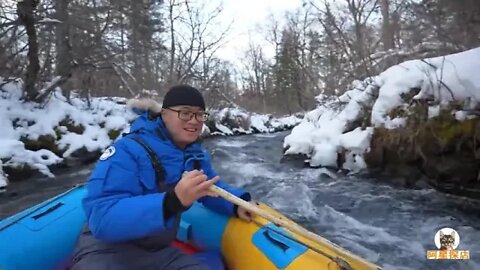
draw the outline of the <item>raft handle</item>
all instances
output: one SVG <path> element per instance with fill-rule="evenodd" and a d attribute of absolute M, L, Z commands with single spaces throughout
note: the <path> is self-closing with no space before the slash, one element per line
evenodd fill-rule
<path fill-rule="evenodd" d="M 37 220 L 46 215 L 54 211 L 64 205 L 64 203 L 60 202 L 57 203 L 57 204 L 47 209 L 47 210 L 32 217 L 35 220 Z"/>
<path fill-rule="evenodd" d="M 287 251 L 290 247 L 286 244 L 276 239 L 271 235 L 269 230 L 264 230 L 263 233 L 264 236 L 274 244 L 283 250 L 284 252 Z"/>

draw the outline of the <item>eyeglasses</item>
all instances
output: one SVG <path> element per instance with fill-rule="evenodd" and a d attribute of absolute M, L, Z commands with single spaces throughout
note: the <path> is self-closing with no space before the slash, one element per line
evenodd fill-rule
<path fill-rule="evenodd" d="M 176 110 L 169 108 L 165 108 L 172 111 L 177 112 L 178 116 L 178 118 L 184 121 L 187 121 L 191 120 L 195 115 L 196 120 L 200 122 L 204 122 L 208 119 L 209 115 L 208 113 L 204 112 L 199 112 L 195 113 L 191 111 L 187 110 Z"/>

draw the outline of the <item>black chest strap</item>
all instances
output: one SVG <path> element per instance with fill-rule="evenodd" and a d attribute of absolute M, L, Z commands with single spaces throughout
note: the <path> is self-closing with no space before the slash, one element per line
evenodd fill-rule
<path fill-rule="evenodd" d="M 131 137 L 129 138 L 135 141 L 139 144 L 145 149 L 149 156 L 153 167 L 155 171 L 156 181 L 158 188 L 160 192 L 165 192 L 169 189 L 165 182 L 165 173 L 163 167 L 161 163 L 154 152 L 147 144 L 137 137 Z"/>
<path fill-rule="evenodd" d="M 159 192 L 165 192 L 165 195 L 163 207 L 164 218 L 166 219 L 172 216 L 178 216 L 182 212 L 188 209 L 190 207 L 184 207 L 174 191 L 173 187 L 169 188 L 165 182 L 165 174 L 164 169 L 156 155 L 152 149 L 143 141 L 137 137 L 131 137 L 131 139 L 135 141 L 141 145 L 145 149 L 149 156 L 156 175 L 156 180 Z"/>

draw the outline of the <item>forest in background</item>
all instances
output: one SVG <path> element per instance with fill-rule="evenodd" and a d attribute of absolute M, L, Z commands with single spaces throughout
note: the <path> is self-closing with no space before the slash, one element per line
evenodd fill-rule
<path fill-rule="evenodd" d="M 304 1 L 302 5 L 280 17 L 270 16 L 267 22 L 257 29 L 274 49 L 274 57 L 268 57 L 261 42 L 252 39 L 247 50 L 238 52 L 242 59 L 241 63 L 232 63 L 217 56 L 218 49 L 224 44 L 231 25 L 218 22 L 223 10 L 222 3 L 206 5 L 206 1 L 178 0 L 25 0 L 19 1 L 7 0 L 0 3 L 0 75 L 6 82 L 20 78 L 24 81 L 24 97 L 26 101 L 45 102 L 56 87 L 60 87 L 67 98 L 74 94 L 88 99 L 95 96 L 111 96 L 134 97 L 143 96 L 160 97 L 171 84 L 186 83 L 194 85 L 202 90 L 212 108 L 239 106 L 253 112 L 279 114 L 290 114 L 315 109 L 317 94 L 338 95 L 343 93 L 354 80 L 367 78 L 403 61 L 453 53 L 476 47 L 480 44 L 480 2 L 473 0 L 346 0 L 338 1 L 316 0 Z"/>

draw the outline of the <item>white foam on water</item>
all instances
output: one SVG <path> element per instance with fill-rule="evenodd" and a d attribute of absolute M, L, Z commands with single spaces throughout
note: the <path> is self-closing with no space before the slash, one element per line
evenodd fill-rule
<path fill-rule="evenodd" d="M 373 250 L 370 249 L 363 246 L 357 242 L 353 241 L 350 239 L 341 236 L 337 236 L 336 238 L 335 236 L 335 241 L 332 241 L 331 237 L 329 237 L 331 242 L 335 242 L 334 243 L 343 247 L 349 251 L 354 253 L 357 254 L 361 254 L 363 258 L 371 262 L 376 263 L 377 263 L 380 257 L 380 254 L 379 254 Z"/>
<path fill-rule="evenodd" d="M 327 205 L 316 211 L 320 214 L 316 217 L 321 224 L 327 224 L 332 230 L 331 234 L 337 237 L 345 238 L 364 246 L 368 245 L 374 246 L 385 245 L 396 251 L 396 257 L 415 258 L 420 259 L 425 257 L 426 251 L 422 245 L 414 239 L 404 239 L 391 233 L 384 229 L 363 223 L 343 213 L 337 211 L 328 205 Z"/>
<path fill-rule="evenodd" d="M 279 135 L 275 133 L 261 133 L 253 135 L 256 137 L 263 138 L 273 138 Z"/>
<path fill-rule="evenodd" d="M 412 268 L 411 267 L 397 266 L 396 266 L 386 263 L 387 264 L 383 264 L 382 266 L 384 270 L 412 270 Z"/>
<path fill-rule="evenodd" d="M 334 172 L 326 168 L 322 168 L 318 169 L 319 177 L 317 178 L 328 177 L 332 179 L 338 179 L 338 175 Z"/>
<path fill-rule="evenodd" d="M 229 147 L 242 148 L 250 144 L 250 142 L 246 141 L 232 140 L 220 139 L 216 142 L 215 143 L 217 147 Z"/>
<path fill-rule="evenodd" d="M 275 179 L 284 179 L 289 176 L 288 175 L 287 173 L 275 171 L 270 170 L 268 167 L 262 164 L 254 163 L 234 163 L 236 164 L 232 164 L 229 166 L 235 165 L 235 166 L 242 177 L 246 178 L 261 177 Z"/>
<path fill-rule="evenodd" d="M 226 155 L 233 160 L 235 160 L 235 163 L 241 162 L 247 159 L 249 156 L 243 152 L 237 151 L 233 153 L 232 151 L 223 149 L 221 148 L 216 148 L 211 151 L 211 155 L 212 155 L 216 154 L 217 151 L 222 153 Z M 222 166 L 231 165 L 229 162 L 226 162 L 222 160 L 222 162 L 218 162 L 218 165 Z M 228 164 L 223 164 L 226 163 Z"/>
<path fill-rule="evenodd" d="M 235 174 L 231 175 L 229 178 L 230 183 L 234 186 L 242 187 L 253 183 L 259 179 L 257 178 L 268 179 L 277 179 L 281 181 L 286 178 L 290 174 L 283 172 L 273 171 L 268 168 L 265 164 L 251 163 L 244 163 L 237 161 L 230 161 L 228 162 L 222 162 L 218 165 L 224 170 L 231 171 L 233 170 L 230 168 L 235 168 Z M 255 182 L 261 185 L 269 185 L 270 181 L 266 182 L 263 179 L 261 183 Z"/>
<path fill-rule="evenodd" d="M 266 197 L 266 202 L 270 205 L 275 209 L 283 213 L 291 213 L 290 216 L 291 218 L 297 217 L 314 218 L 318 214 L 314 205 L 313 204 L 313 198 L 314 196 L 309 188 L 305 184 L 301 183 L 281 182 L 268 193 Z"/>
<path fill-rule="evenodd" d="M 92 171 L 92 169 L 90 168 L 84 168 L 86 169 L 82 169 L 76 172 L 74 172 L 71 174 L 70 175 L 74 176 L 78 176 L 89 175 Z"/>

